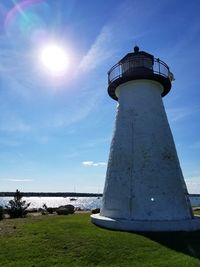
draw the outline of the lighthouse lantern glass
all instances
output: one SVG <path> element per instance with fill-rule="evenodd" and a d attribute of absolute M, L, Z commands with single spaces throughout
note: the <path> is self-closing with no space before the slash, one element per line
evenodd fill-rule
<path fill-rule="evenodd" d="M 139 54 L 137 55 L 133 55 L 128 57 L 122 64 L 122 75 L 129 75 L 133 73 L 138 71 L 140 69 L 141 72 L 141 68 L 147 70 L 147 69 L 152 71 L 153 69 L 153 62 L 154 62 L 153 58 L 145 55 L 141 55 Z"/>

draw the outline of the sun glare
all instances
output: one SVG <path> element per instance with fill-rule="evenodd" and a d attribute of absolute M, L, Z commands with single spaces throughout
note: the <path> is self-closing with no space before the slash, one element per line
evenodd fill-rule
<path fill-rule="evenodd" d="M 69 59 L 65 49 L 57 44 L 52 43 L 50 44 L 44 45 L 41 49 L 39 54 L 40 60 L 44 68 L 51 73 L 51 75 L 59 76 L 64 74 L 66 71 L 69 65 Z"/>

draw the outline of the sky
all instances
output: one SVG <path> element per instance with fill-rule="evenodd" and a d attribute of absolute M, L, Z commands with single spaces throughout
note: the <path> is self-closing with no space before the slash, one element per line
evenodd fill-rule
<path fill-rule="evenodd" d="M 0 185 L 0 191 L 14 191 L 18 189 L 22 191 L 67 192 L 73 191 L 80 192 L 102 192 L 105 180 L 106 168 L 114 124 L 117 102 L 110 98 L 107 93 L 107 71 L 137 45 L 143 50 L 150 53 L 166 62 L 175 76 L 171 91 L 163 100 L 175 142 L 184 177 L 190 193 L 200 193 L 200 125 L 199 121 L 200 113 L 200 27 L 200 2 L 196 0 L 191 1 L 153 0 L 84 0 L 27 0 L 23 1 L 11 0 L 0 0 Z M 68 67 L 64 75 L 55 76 L 48 72 L 41 63 L 39 53 L 41 46 L 53 40 L 64 48 L 68 57 Z"/>

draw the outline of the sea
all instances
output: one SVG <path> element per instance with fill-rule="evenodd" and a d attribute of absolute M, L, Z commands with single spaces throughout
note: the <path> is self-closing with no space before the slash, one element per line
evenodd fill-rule
<path fill-rule="evenodd" d="M 70 197 L 23 197 L 23 200 L 30 204 L 29 209 L 37 209 L 42 208 L 44 204 L 48 207 L 58 207 L 63 205 L 72 204 L 75 208 L 79 208 L 83 210 L 91 210 L 97 208 L 101 208 L 102 202 L 102 198 L 94 197 L 78 197 L 74 198 Z M 5 207 L 13 197 L 0 197 L 0 206 Z"/>
<path fill-rule="evenodd" d="M 71 204 L 75 206 L 75 208 L 79 208 L 85 210 L 91 210 L 97 208 L 101 208 L 102 204 L 102 197 L 78 197 L 74 198 L 68 197 L 23 197 L 23 201 L 24 200 L 28 203 L 30 203 L 29 209 L 37 209 L 42 208 L 45 203 L 47 207 L 58 207 L 64 205 Z M 200 206 L 200 196 L 191 196 L 190 199 L 191 205 L 194 207 Z M 5 207 L 13 197 L 0 197 L 0 206 Z"/>

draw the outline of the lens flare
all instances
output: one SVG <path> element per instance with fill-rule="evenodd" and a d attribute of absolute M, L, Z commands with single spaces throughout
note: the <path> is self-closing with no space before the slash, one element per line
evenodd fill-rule
<path fill-rule="evenodd" d="M 51 10 L 48 4 L 42 0 L 22 0 L 21 2 L 17 2 L 13 0 L 13 8 L 9 10 L 6 16 L 5 15 L 4 26 L 5 32 L 10 36 L 16 36 L 18 37 L 16 41 L 22 38 L 25 38 L 26 40 L 33 41 L 38 34 L 39 31 L 39 33 L 47 29 L 48 23 L 48 17 L 51 13 Z"/>
<path fill-rule="evenodd" d="M 37 4 L 42 3 L 43 0 L 24 0 L 19 3 L 16 3 L 14 0 L 14 6 L 8 13 L 5 19 L 5 20 L 4 24 L 6 28 L 19 13 L 24 19 L 27 19 L 27 15 L 26 15 L 25 11 L 29 6 Z"/>

